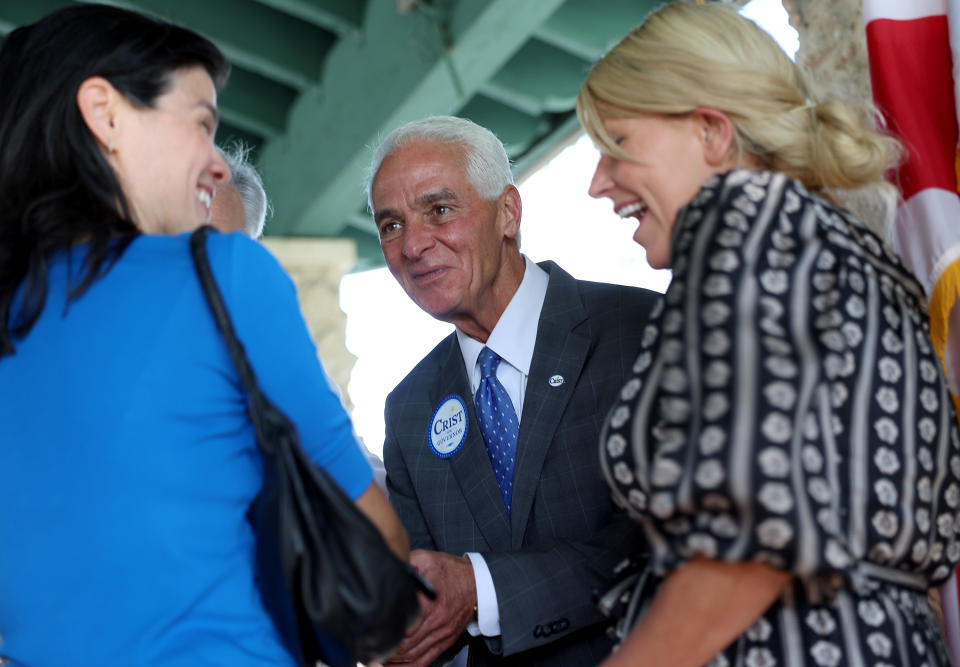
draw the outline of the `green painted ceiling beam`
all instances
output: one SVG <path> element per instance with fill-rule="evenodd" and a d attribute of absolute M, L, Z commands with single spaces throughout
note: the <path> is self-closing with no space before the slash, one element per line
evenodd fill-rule
<path fill-rule="evenodd" d="M 542 106 L 536 98 L 511 88 L 488 81 L 482 85 L 478 92 L 484 97 L 505 106 L 511 107 L 518 112 L 526 115 L 535 116 L 543 112 Z"/>
<path fill-rule="evenodd" d="M 662 0 L 603 0 L 602 4 L 595 0 L 569 0 L 551 16 L 537 32 L 538 37 L 583 59 L 590 63 L 594 62 L 621 39 L 632 28 L 640 24 L 650 11 L 662 4 Z"/>
<path fill-rule="evenodd" d="M 249 150 L 248 158 L 254 165 L 259 158 L 259 147 L 263 144 L 265 140 L 263 136 L 249 131 L 243 128 L 232 125 L 229 119 L 222 118 L 217 130 L 216 139 L 217 146 L 228 148 L 232 148 L 236 143 L 240 143 Z"/>
<path fill-rule="evenodd" d="M 248 0 L 142 0 L 101 0 L 105 3 L 145 12 L 185 25 L 215 41 L 229 59 L 244 68 L 297 89 L 305 89 L 317 83 L 325 54 L 335 41 L 335 36 L 327 31 L 256 2 Z"/>
<path fill-rule="evenodd" d="M 483 91 L 486 95 L 531 114 L 547 112 L 567 112 L 574 106 L 579 87 L 588 72 L 590 63 L 537 39 L 530 39 L 510 61 L 485 84 Z"/>
<path fill-rule="evenodd" d="M 273 126 L 263 122 L 257 118 L 252 116 L 241 106 L 233 106 L 226 104 L 220 104 L 218 109 L 221 122 L 225 121 L 231 124 L 232 127 L 242 130 L 250 134 L 258 136 L 261 143 L 282 134 Z"/>
<path fill-rule="evenodd" d="M 263 136 L 272 138 L 282 134 L 285 129 L 287 113 L 297 96 L 296 90 L 241 67 L 233 67 L 226 87 L 221 91 L 218 100 L 221 115 L 231 121 Z"/>
<path fill-rule="evenodd" d="M 356 0 L 258 0 L 260 3 L 341 35 L 359 30 L 362 25 L 364 1 Z"/>
<path fill-rule="evenodd" d="M 523 2 L 512 0 L 479 0 L 458 3 L 445 21 L 437 22 L 420 12 L 398 14 L 393 1 L 377 0 L 370 1 L 361 33 L 343 36 L 328 54 L 322 86 L 302 93 L 289 116 L 286 135 L 268 143 L 259 162 L 276 210 L 271 233 L 293 235 L 337 235 L 365 201 L 362 186 L 370 154 L 356 147 L 374 145 L 381 136 L 403 122 L 430 114 L 454 112 L 464 105 L 491 75 L 495 74 L 560 5 L 564 0 L 542 0 Z M 451 45 L 444 51 L 445 40 Z"/>
<path fill-rule="evenodd" d="M 29 2 L 0 2 L 0 31 L 5 35 L 21 25 L 33 23 L 52 12 L 72 4 L 67 0 L 33 0 Z"/>
<path fill-rule="evenodd" d="M 546 119 L 538 115 L 526 114 L 512 106 L 504 105 L 482 94 L 478 94 L 456 113 L 458 115 L 467 118 L 485 127 L 493 129 L 509 154 L 514 155 L 522 153 L 529 148 L 529 144 L 549 129 Z"/>
<path fill-rule="evenodd" d="M 576 113 L 572 111 L 558 118 L 558 124 L 550 131 L 550 140 L 537 142 L 531 149 L 514 161 L 513 168 L 514 175 L 517 181 L 521 181 L 544 166 L 560 152 L 578 138 L 583 133 Z M 588 184 L 584 183 L 584 194 Z"/>

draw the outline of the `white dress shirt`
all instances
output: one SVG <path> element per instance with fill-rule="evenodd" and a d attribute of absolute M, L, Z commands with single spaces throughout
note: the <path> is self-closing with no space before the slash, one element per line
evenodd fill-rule
<path fill-rule="evenodd" d="M 497 370 L 497 378 L 505 388 L 514 406 L 519 422 L 522 418 L 523 403 L 535 344 L 538 324 L 548 285 L 549 275 L 528 258 L 524 257 L 525 269 L 521 283 L 485 343 L 475 340 L 458 329 L 456 331 L 467 374 L 471 383 L 471 394 L 475 395 L 480 383 L 481 375 L 477 360 L 482 347 L 489 347 L 503 359 Z M 501 634 L 497 596 L 488 566 L 480 553 L 466 553 L 473 567 L 477 594 L 477 621 L 469 624 L 467 630 L 472 635 L 497 636 Z"/>

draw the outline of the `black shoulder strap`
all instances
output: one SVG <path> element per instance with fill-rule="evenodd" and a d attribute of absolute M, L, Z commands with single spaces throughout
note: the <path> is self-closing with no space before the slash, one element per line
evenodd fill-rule
<path fill-rule="evenodd" d="M 237 337 L 230 316 L 211 270 L 206 247 L 206 238 L 213 229 L 208 224 L 197 229 L 192 235 L 190 241 L 192 258 L 206 299 L 248 396 L 251 405 L 250 414 L 255 423 L 255 428 L 259 426 L 256 421 L 259 410 L 253 409 L 255 405 L 262 404 L 263 397 L 252 368 L 249 363 L 243 346 Z"/>

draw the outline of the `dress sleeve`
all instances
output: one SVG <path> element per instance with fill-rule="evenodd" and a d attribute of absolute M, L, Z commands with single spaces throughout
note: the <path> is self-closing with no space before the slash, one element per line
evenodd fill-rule
<path fill-rule="evenodd" d="M 866 513 L 866 509 L 853 506 L 858 479 L 849 466 L 845 414 L 863 377 L 852 371 L 863 330 L 846 324 L 853 318 L 844 308 L 852 293 L 836 254 L 827 249 L 816 230 L 824 206 L 788 179 L 775 174 L 738 171 L 712 179 L 679 216 L 674 231 L 671 262 L 674 276 L 657 319 L 649 325 L 633 378 L 609 417 L 603 441 L 605 463 L 615 496 L 643 523 L 653 550 L 655 568 L 663 575 L 696 555 L 727 562 L 758 560 L 800 576 L 845 571 L 866 546 L 851 543 L 851 512 Z M 622 456 L 629 449 L 633 462 Z"/>
<path fill-rule="evenodd" d="M 364 457 L 337 388 L 325 373 L 301 312 L 293 282 L 274 257 L 261 245 L 238 234 L 211 234 L 208 238 L 208 247 L 214 273 L 218 280 L 239 337 L 243 344 L 262 390 L 296 425 L 303 448 L 312 459 L 329 473 L 354 500 L 368 488 L 373 478 L 372 469 Z"/>

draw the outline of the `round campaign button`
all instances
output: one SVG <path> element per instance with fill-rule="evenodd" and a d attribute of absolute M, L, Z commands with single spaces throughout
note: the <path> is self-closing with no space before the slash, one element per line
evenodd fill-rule
<path fill-rule="evenodd" d="M 433 414 L 428 434 L 428 443 L 432 452 L 440 458 L 448 458 L 457 452 L 465 440 L 467 431 L 468 419 L 466 404 L 458 394 L 448 396 L 441 401 Z"/>

